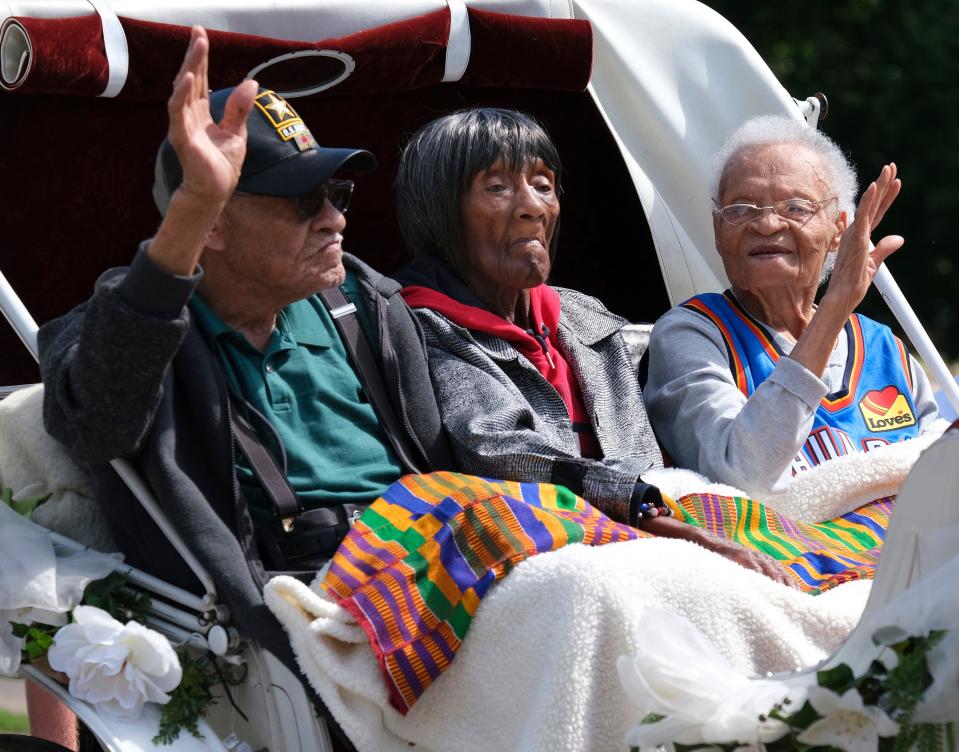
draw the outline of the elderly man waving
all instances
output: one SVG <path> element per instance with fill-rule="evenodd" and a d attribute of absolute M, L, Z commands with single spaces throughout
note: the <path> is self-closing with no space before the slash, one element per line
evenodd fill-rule
<path fill-rule="evenodd" d="M 445 439 L 432 393 L 419 331 L 395 284 L 341 250 L 352 183 L 332 178 L 342 168 L 369 170 L 376 164 L 369 151 L 321 147 L 286 100 L 248 80 L 231 90 L 207 94 L 207 34 L 197 26 L 169 102 L 170 134 L 158 157 L 154 194 L 164 219 L 154 238 L 144 243 L 129 268 L 106 271 L 89 302 L 40 329 L 46 429 L 90 467 L 97 483 L 97 496 L 130 563 L 190 588 L 196 581 L 106 463 L 116 457 L 129 457 L 138 465 L 180 534 L 214 576 L 240 630 L 280 656 L 290 656 L 284 634 L 261 600 L 267 570 L 314 570 L 332 553 L 358 513 L 403 473 L 448 466 Z"/>

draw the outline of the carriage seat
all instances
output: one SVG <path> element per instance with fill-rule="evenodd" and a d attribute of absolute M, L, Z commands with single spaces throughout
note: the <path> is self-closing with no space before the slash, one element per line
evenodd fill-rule
<path fill-rule="evenodd" d="M 0 488 L 9 489 L 16 500 L 49 496 L 48 500 L 33 510 L 32 519 L 39 524 L 85 545 L 104 551 L 117 550 L 106 519 L 93 497 L 92 482 L 86 473 L 69 455 L 64 447 L 43 429 L 43 384 L 36 384 L 18 389 L 0 401 Z"/>

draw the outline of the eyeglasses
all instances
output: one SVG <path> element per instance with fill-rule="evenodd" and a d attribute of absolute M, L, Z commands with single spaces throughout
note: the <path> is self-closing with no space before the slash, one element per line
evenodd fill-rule
<path fill-rule="evenodd" d="M 295 202 L 295 210 L 297 217 L 301 220 L 313 219 L 322 211 L 327 201 L 343 215 L 348 211 L 351 201 L 354 185 L 353 181 L 349 180 L 329 179 L 309 192 L 295 196 L 287 197 L 291 202 Z M 233 194 L 242 196 L 263 195 L 236 190 Z"/>
<path fill-rule="evenodd" d="M 761 217 L 765 210 L 771 210 L 779 216 L 800 226 L 804 225 L 812 219 L 819 211 L 833 202 L 837 201 L 837 197 L 831 197 L 815 202 L 799 198 L 786 199 L 769 206 L 761 206 L 745 203 L 735 203 L 719 208 L 714 208 L 713 212 L 721 216 L 723 220 L 729 224 L 736 226 L 745 224 Z"/>

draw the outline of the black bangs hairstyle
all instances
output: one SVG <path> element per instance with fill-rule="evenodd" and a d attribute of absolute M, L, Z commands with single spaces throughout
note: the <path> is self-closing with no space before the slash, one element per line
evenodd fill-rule
<path fill-rule="evenodd" d="M 465 246 L 461 213 L 463 199 L 474 177 L 501 158 L 511 171 L 519 171 L 527 161 L 539 159 L 555 174 L 555 192 L 560 195 L 561 164 L 556 148 L 542 126 L 529 116 L 516 110 L 493 108 L 473 108 L 455 112 L 427 123 L 412 136 L 402 153 L 395 183 L 398 221 L 404 243 L 415 256 L 430 256 L 447 263 L 455 270 L 460 270 Z M 550 245 L 550 257 L 554 257 L 559 228 L 557 223 Z"/>

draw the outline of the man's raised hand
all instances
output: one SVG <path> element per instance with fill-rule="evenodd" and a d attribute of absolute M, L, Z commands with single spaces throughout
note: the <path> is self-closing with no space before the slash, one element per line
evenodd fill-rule
<path fill-rule="evenodd" d="M 191 32 L 191 40 L 179 72 L 174 82 L 174 88 L 168 104 L 170 122 L 169 138 L 183 168 L 183 180 L 179 190 L 197 199 L 210 202 L 217 207 L 223 205 L 234 190 L 239 177 L 246 151 L 246 124 L 258 87 L 254 80 L 245 80 L 232 92 L 226 104 L 223 118 L 218 124 L 212 121 L 209 104 L 208 61 L 209 41 L 203 28 L 195 25 Z"/>
<path fill-rule="evenodd" d="M 182 182 L 172 196 L 164 218 L 148 250 L 148 254 L 155 264 L 171 274 L 190 275 L 195 272 L 211 231 L 237 184 L 246 152 L 247 122 L 258 88 L 256 81 L 248 80 L 236 87 L 227 101 L 223 117 L 219 123 L 213 122 L 210 110 L 208 74 L 209 41 L 203 28 L 196 26 L 191 30 L 191 40 L 168 103 L 169 121 L 168 137 L 177 155 L 183 174 Z"/>

